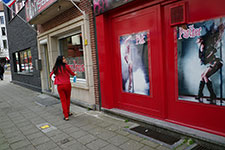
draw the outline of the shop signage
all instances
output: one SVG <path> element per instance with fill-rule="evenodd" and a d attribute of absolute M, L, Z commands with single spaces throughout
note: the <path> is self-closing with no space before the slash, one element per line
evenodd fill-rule
<path fill-rule="evenodd" d="M 27 0 L 26 3 L 26 15 L 27 21 L 31 20 L 32 18 L 36 16 L 40 13 L 45 9 L 58 0 Z"/>
<path fill-rule="evenodd" d="M 177 27 L 177 47 L 178 81 L 178 90 L 179 100 L 182 100 L 215 105 L 225 106 L 225 48 L 225 18 L 219 18 L 217 19 L 209 20 L 192 24 L 182 25 L 181 27 Z"/>
<path fill-rule="evenodd" d="M 190 25 L 189 27 L 188 25 L 188 29 L 184 29 L 183 27 L 179 27 L 179 39 L 182 39 L 182 37 L 186 39 L 191 38 L 195 38 L 196 36 L 200 36 L 201 34 L 201 33 L 202 28 L 201 27 L 197 28 L 194 28 L 194 25 Z"/>
<path fill-rule="evenodd" d="M 107 11 L 120 6 L 132 1 L 134 0 L 93 0 L 95 15 L 98 15 L 105 12 L 106 11 Z"/>
<path fill-rule="evenodd" d="M 77 60 L 73 60 L 73 64 L 69 64 L 70 67 L 73 72 L 85 72 L 85 68 L 83 62 L 84 61 L 79 60 L 75 61 Z"/>

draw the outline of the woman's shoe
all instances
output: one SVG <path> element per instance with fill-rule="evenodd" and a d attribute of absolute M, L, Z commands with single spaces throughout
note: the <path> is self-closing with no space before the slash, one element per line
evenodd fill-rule
<path fill-rule="evenodd" d="M 74 114 L 70 112 L 68 115 L 71 116 Z"/>
<path fill-rule="evenodd" d="M 67 121 L 69 121 L 69 118 L 65 118 L 64 116 L 64 120 Z"/>

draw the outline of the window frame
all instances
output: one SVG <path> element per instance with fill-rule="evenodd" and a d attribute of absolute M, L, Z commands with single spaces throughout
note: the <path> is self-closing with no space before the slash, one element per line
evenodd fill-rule
<path fill-rule="evenodd" d="M 67 38 L 71 36 L 79 34 L 79 33 L 83 35 L 82 28 L 82 26 L 78 26 L 76 29 L 76 31 L 66 34 L 63 35 L 58 37 L 57 39 L 58 45 L 58 52 L 60 55 L 64 55 L 63 54 L 60 48 L 60 40 L 65 39 L 63 38 Z M 86 73 L 87 75 L 86 67 L 84 71 L 85 75 L 83 76 L 86 78 L 78 78 L 77 76 L 77 82 L 83 82 L 83 83 L 87 82 L 87 77 Z M 85 67 L 85 54 L 84 50 L 85 52 L 84 48 L 85 48 L 84 42 L 84 38 L 82 38 L 81 45 L 82 43 L 83 53 L 83 59 L 84 65 L 83 63 L 84 67 Z M 70 80 L 73 81 L 73 77 L 70 77 Z"/>
<path fill-rule="evenodd" d="M 33 74 L 34 70 L 33 69 L 32 56 L 31 49 L 29 48 L 27 49 L 15 52 L 11 55 L 13 55 L 14 62 L 13 66 L 14 64 L 14 72 L 17 72 L 19 74 L 26 74 L 28 75 Z M 31 56 L 31 59 L 28 57 Z M 26 59 L 28 60 L 25 60 Z"/>

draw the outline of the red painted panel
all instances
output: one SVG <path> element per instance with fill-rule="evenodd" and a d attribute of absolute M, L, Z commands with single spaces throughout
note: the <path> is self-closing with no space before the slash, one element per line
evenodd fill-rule
<path fill-rule="evenodd" d="M 169 8 L 176 3 L 175 0 L 173 4 L 167 3 L 167 5 L 149 7 L 147 4 L 140 4 L 129 9 L 124 6 L 123 10 L 117 9 L 112 12 L 115 14 L 105 14 L 96 17 L 99 61 L 101 88 L 102 106 L 106 108 L 118 108 L 161 119 L 178 124 L 198 129 L 219 135 L 225 136 L 225 108 L 220 106 L 210 105 L 193 102 L 183 101 L 178 100 L 178 84 L 177 57 L 176 28 L 170 26 L 170 12 Z M 149 56 L 150 76 L 152 92 L 152 96 L 141 95 L 122 92 L 121 73 L 121 66 L 120 45 L 118 39 L 121 35 L 132 33 L 135 33 L 148 30 L 150 34 L 150 40 L 148 44 L 149 48 Z M 209 1 L 201 0 L 182 0 L 187 2 L 187 23 L 192 23 L 215 18 L 225 16 L 225 0 L 219 0 Z M 141 7 L 145 5 L 145 8 Z"/>
<path fill-rule="evenodd" d="M 169 9 L 173 4 L 165 7 L 164 11 L 165 19 L 164 25 L 165 25 L 164 31 L 165 35 L 164 40 L 164 46 L 167 50 L 165 53 L 165 67 L 167 74 L 166 73 L 167 88 L 167 92 L 166 97 L 168 97 L 168 121 L 198 129 L 220 135 L 225 136 L 225 109 L 223 106 L 219 106 L 179 100 L 178 99 L 178 83 L 177 52 L 176 33 L 176 29 L 170 26 L 170 18 Z M 199 22 L 203 20 L 217 18 L 225 15 L 225 11 L 224 7 L 225 1 L 221 0 L 209 1 L 207 3 L 203 0 L 188 0 L 188 23 Z"/>
<path fill-rule="evenodd" d="M 117 107 L 123 109 L 143 114 L 150 116 L 163 117 L 163 91 L 163 79 L 162 74 L 163 76 L 162 61 L 162 51 L 160 47 L 160 28 L 158 28 L 160 25 L 160 7 L 155 5 L 154 7 L 142 9 L 143 10 L 134 11 L 128 14 L 123 15 L 118 17 L 112 17 L 112 31 L 113 40 L 112 38 L 113 53 L 114 61 L 113 59 L 114 66 L 113 70 L 115 70 L 114 77 L 115 75 L 114 81 L 115 99 Z M 150 95 L 143 95 L 125 92 L 123 91 L 122 78 L 122 73 L 120 45 L 120 37 L 127 36 L 131 34 L 135 34 L 143 31 L 148 33 L 148 57 L 149 69 L 150 91 Z"/>
<path fill-rule="evenodd" d="M 107 25 L 107 21 L 105 17 L 102 15 L 101 15 L 96 18 L 97 34 L 97 38 L 99 61 L 99 65 L 100 81 L 101 93 L 102 103 L 102 107 L 107 108 L 113 108 L 114 106 L 113 95 L 112 78 L 113 71 L 112 70 L 109 66 L 111 65 L 112 54 L 111 53 L 109 50 L 109 42 L 108 37 L 107 30 L 105 26 Z"/>

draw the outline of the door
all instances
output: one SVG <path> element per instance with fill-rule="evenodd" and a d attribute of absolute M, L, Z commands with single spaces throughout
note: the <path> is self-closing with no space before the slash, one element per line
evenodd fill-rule
<path fill-rule="evenodd" d="M 51 92 L 52 88 L 52 84 L 51 86 L 52 83 L 50 77 L 50 72 L 49 61 L 49 57 L 48 53 L 47 44 L 44 44 L 42 45 L 44 53 L 44 58 L 45 70 L 45 74 L 47 82 L 46 83 L 46 87 L 45 85 L 46 89 L 44 90 Z"/>
<path fill-rule="evenodd" d="M 146 8 L 137 10 L 131 10 L 125 14 L 123 13 L 112 16 L 111 21 L 112 28 L 111 32 L 112 36 L 112 49 L 113 53 L 112 57 L 113 63 L 112 67 L 114 71 L 113 76 L 113 89 L 115 90 L 114 105 L 120 109 L 122 109 L 146 115 L 148 116 L 163 117 L 164 113 L 164 106 L 163 73 L 162 54 L 161 41 L 160 6 L 154 6 Z"/>

